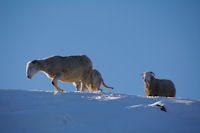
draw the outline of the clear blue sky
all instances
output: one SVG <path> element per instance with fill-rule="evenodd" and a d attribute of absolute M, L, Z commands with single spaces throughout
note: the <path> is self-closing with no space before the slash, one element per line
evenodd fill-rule
<path fill-rule="evenodd" d="M 0 67 L 1 73 L 0 80 L 1 82 L 0 89 L 22 89 L 31 90 L 35 89 L 50 90 L 54 89 L 49 79 L 43 73 L 39 73 L 30 80 L 26 78 L 25 68 L 28 61 L 43 58 L 52 55 L 59 55 L 84 54 L 88 55 L 93 62 L 93 66 L 101 72 L 106 84 L 115 87 L 113 91 L 102 87 L 105 92 L 113 92 L 145 96 L 143 82 L 139 74 L 145 71 L 153 71 L 157 78 L 164 78 L 171 79 L 175 84 L 177 91 L 177 97 L 200 99 L 200 51 L 200 1 L 196 0 L 137 0 L 96 1 L 90 0 L 86 1 L 64 0 L 0 0 Z M 66 91 L 75 91 L 73 84 L 59 82 L 59 86 Z"/>

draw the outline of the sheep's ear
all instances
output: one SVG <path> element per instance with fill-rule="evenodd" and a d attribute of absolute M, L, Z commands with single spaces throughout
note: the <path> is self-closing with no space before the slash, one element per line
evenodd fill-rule
<path fill-rule="evenodd" d="M 142 76 L 143 78 L 144 73 L 143 73 L 139 76 Z"/>
<path fill-rule="evenodd" d="M 140 76 L 142 77 L 143 80 L 144 78 L 144 74 L 143 72 Z"/>
<path fill-rule="evenodd" d="M 37 60 L 33 60 L 32 63 L 34 64 L 38 64 L 38 61 Z"/>

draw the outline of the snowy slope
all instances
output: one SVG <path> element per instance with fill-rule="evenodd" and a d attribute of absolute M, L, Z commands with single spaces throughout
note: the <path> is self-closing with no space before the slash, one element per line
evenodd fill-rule
<path fill-rule="evenodd" d="M 72 92 L 57 93 L 55 96 L 53 92 L 43 91 L 33 91 L 11 90 L 0 90 L 0 133 L 81 133 L 79 132 L 88 133 L 148 133 L 158 132 L 167 133 L 200 133 L 200 101 L 178 98 L 156 98 L 148 97 L 150 98 L 122 94 L 108 93 L 97 94 Z M 166 112 L 162 111 L 158 105 L 165 106 Z"/>

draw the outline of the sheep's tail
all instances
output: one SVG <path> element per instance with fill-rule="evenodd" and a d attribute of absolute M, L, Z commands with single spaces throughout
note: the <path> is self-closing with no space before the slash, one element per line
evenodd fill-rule
<path fill-rule="evenodd" d="M 172 81 L 173 88 L 172 86 L 173 90 L 172 91 L 172 97 L 175 97 L 176 95 L 176 91 L 175 86 Z"/>
<path fill-rule="evenodd" d="M 112 87 L 110 87 L 105 84 L 102 78 L 102 82 L 101 80 L 102 85 L 106 88 L 115 89 Z"/>

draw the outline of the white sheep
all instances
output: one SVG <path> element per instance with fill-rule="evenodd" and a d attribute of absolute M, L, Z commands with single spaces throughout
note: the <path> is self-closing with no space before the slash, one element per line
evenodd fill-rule
<path fill-rule="evenodd" d="M 154 76 L 156 75 L 152 72 L 145 72 L 143 73 L 142 74 L 142 78 L 144 81 L 144 87 L 146 96 L 159 96 L 174 97 L 176 93 L 175 87 L 172 81 L 171 80 L 163 79 L 156 79 Z"/>
<path fill-rule="evenodd" d="M 102 88 L 101 90 L 100 88 L 101 83 L 105 88 L 115 89 L 112 87 L 110 87 L 105 84 L 102 77 L 100 72 L 98 70 L 94 69 L 93 69 L 92 73 L 92 77 L 93 79 L 92 80 L 93 88 L 89 88 L 90 92 L 97 91 L 98 92 L 102 92 Z M 81 82 L 75 82 L 73 83 L 76 88 L 77 91 L 79 91 L 79 89 L 81 86 Z"/>
<path fill-rule="evenodd" d="M 57 86 L 57 81 L 60 80 L 64 82 L 79 82 L 79 80 L 82 84 L 81 89 L 83 92 L 87 84 L 89 88 L 92 87 L 92 82 L 90 81 L 92 78 L 92 63 L 90 59 L 85 55 L 73 55 L 71 56 L 51 56 L 43 59 L 37 60 L 32 61 L 27 63 L 26 73 L 28 78 L 31 79 L 37 72 L 41 71 L 45 73 L 48 77 L 52 79 L 52 83 L 55 88 L 55 91 L 64 91 Z"/>

